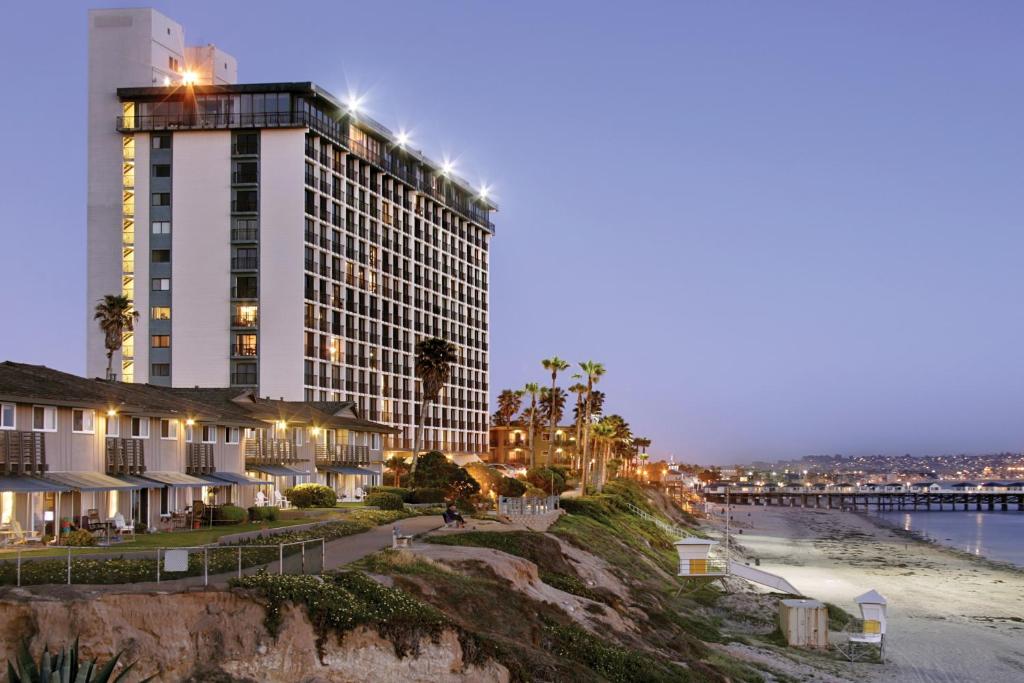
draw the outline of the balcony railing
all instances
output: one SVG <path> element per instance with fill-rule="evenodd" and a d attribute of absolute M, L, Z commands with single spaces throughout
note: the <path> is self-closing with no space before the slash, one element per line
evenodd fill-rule
<path fill-rule="evenodd" d="M 6 431 L 0 431 L 0 474 L 7 475 L 33 475 L 42 474 L 47 471 L 45 452 L 45 439 L 43 433 L 24 431 Z"/>
<path fill-rule="evenodd" d="M 171 130 L 293 127 L 307 127 L 339 143 L 366 160 L 398 178 L 416 190 L 494 232 L 496 227 L 489 220 L 488 211 L 471 199 L 476 193 L 470 188 L 463 187 L 464 196 L 446 191 L 435 186 L 432 177 L 416 172 L 413 167 L 396 156 L 386 156 L 347 136 L 339 123 L 322 120 L 305 112 L 255 113 L 219 113 L 188 111 L 179 114 L 119 116 L 116 120 L 116 129 L 122 133 Z M 366 204 L 360 201 L 360 209 L 367 210 Z M 364 184 L 365 179 L 358 179 Z"/>
<path fill-rule="evenodd" d="M 106 437 L 106 473 L 110 475 L 142 475 L 146 470 L 144 455 L 144 444 L 143 440 L 115 437 Z"/>
<path fill-rule="evenodd" d="M 336 444 L 331 446 L 317 445 L 315 451 L 317 465 L 332 464 L 367 465 L 370 461 L 369 447 L 344 444 Z"/>
<path fill-rule="evenodd" d="M 186 446 L 186 474 L 195 475 L 211 474 L 216 470 L 214 462 L 214 450 L 212 444 L 204 443 L 188 443 Z"/>
<path fill-rule="evenodd" d="M 298 462 L 299 458 L 293 442 L 282 439 L 250 439 L 245 442 L 245 456 L 247 465 L 277 465 Z"/>

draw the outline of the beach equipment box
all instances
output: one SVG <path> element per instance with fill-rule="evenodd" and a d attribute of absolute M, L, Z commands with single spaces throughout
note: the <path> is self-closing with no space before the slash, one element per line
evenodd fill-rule
<path fill-rule="evenodd" d="M 826 608 L 820 601 L 801 599 L 788 599 L 780 602 L 780 627 L 790 646 L 823 649 L 828 649 L 828 617 Z"/>

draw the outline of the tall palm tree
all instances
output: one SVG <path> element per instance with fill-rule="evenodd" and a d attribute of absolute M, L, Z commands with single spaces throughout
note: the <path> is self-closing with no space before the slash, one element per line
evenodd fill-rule
<path fill-rule="evenodd" d="M 556 391 L 557 387 L 557 379 L 558 373 L 567 369 L 570 367 L 569 362 L 556 356 L 542 360 L 542 367 L 551 372 L 551 391 L 553 395 Z M 549 444 L 546 462 L 548 466 L 552 465 L 554 457 L 556 423 L 554 411 L 550 415 Z"/>
<path fill-rule="evenodd" d="M 586 397 L 584 417 L 583 446 L 583 482 L 588 481 L 589 470 L 591 465 L 590 455 L 591 428 L 590 428 L 594 403 L 594 385 L 606 371 L 603 364 L 593 361 L 584 361 L 579 363 L 579 367 L 586 378 Z"/>
<path fill-rule="evenodd" d="M 546 387 L 541 390 L 539 405 L 538 403 L 541 417 L 548 420 L 553 418 L 556 424 L 562 421 L 566 399 L 566 391 L 558 387 L 553 391 Z M 554 409 L 554 415 L 551 414 Z"/>
<path fill-rule="evenodd" d="M 592 425 L 590 430 L 595 441 L 596 452 L 599 453 L 598 464 L 594 469 L 595 477 L 595 487 L 599 493 L 603 489 L 605 474 L 605 466 L 610 450 L 610 445 L 614 437 L 615 431 L 615 427 L 604 419 L 602 421 Z"/>
<path fill-rule="evenodd" d="M 410 476 L 415 475 L 419 452 L 422 446 L 423 422 L 429 404 L 436 402 L 441 391 L 450 378 L 452 366 L 458 359 L 458 351 L 456 346 L 444 339 L 435 337 L 422 340 L 416 343 L 414 357 L 416 377 L 421 380 L 421 399 L 420 412 L 417 422 L 413 457 L 410 470 Z"/>
<path fill-rule="evenodd" d="M 122 348 L 124 332 L 133 332 L 135 320 L 139 318 L 139 313 L 133 309 L 133 303 L 129 298 L 122 295 L 106 295 L 96 304 L 94 317 L 105 337 L 105 347 L 107 351 L 107 379 L 113 379 L 112 372 L 112 358 L 114 353 Z"/>
<path fill-rule="evenodd" d="M 530 468 L 536 468 L 535 425 L 537 413 L 537 397 L 540 392 L 540 386 L 536 383 L 528 383 L 524 386 L 523 393 L 530 396 L 530 406 L 527 410 L 529 417 L 529 444 L 531 452 L 530 461 Z"/>
<path fill-rule="evenodd" d="M 644 437 L 635 437 L 633 440 L 633 444 L 635 448 L 635 457 L 639 460 L 646 461 L 648 455 L 646 451 L 651 444 L 651 439 Z"/>
<path fill-rule="evenodd" d="M 495 414 L 495 425 L 508 426 L 515 414 L 519 412 L 522 402 L 523 390 L 504 389 L 499 395 L 497 399 L 498 408 Z"/>
<path fill-rule="evenodd" d="M 575 441 L 576 445 L 575 449 L 577 458 L 581 458 L 581 430 L 583 413 L 585 408 L 585 401 L 584 396 L 586 392 L 586 386 L 578 381 L 568 388 L 569 391 L 576 394 L 576 401 L 574 409 Z M 581 379 L 581 375 L 573 374 L 574 379 Z"/>

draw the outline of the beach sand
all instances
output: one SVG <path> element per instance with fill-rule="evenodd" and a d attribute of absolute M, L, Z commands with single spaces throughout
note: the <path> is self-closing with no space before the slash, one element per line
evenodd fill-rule
<path fill-rule="evenodd" d="M 858 679 L 899 682 L 964 682 L 1007 683 L 1024 681 L 1024 573 L 912 538 L 854 513 L 803 508 L 770 508 L 735 505 L 733 511 L 733 539 L 747 559 L 759 558 L 761 569 L 783 576 L 808 597 L 831 602 L 859 616 L 852 598 L 874 588 L 889 600 L 885 665 L 858 665 L 848 671 Z M 714 515 L 713 526 L 721 528 L 721 515 Z"/>

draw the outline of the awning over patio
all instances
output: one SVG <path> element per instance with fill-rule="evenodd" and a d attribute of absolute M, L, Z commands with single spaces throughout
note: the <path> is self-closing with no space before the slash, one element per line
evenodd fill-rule
<path fill-rule="evenodd" d="M 293 466 L 277 465 L 256 465 L 246 468 L 250 471 L 254 471 L 259 472 L 273 476 L 309 476 L 310 472 Z"/>
<path fill-rule="evenodd" d="M 22 476 L 17 476 L 13 477 L 0 477 L 0 492 L 27 493 L 69 491 L 68 487 L 34 477 Z"/>
<path fill-rule="evenodd" d="M 376 476 L 378 473 L 374 471 L 353 466 L 334 465 L 320 466 L 319 469 L 325 471 L 345 475 Z"/>
<path fill-rule="evenodd" d="M 145 487 L 140 484 L 133 483 L 104 474 L 96 472 L 86 472 L 50 472 L 45 475 L 45 479 L 58 485 L 84 492 L 135 490 Z"/>
<path fill-rule="evenodd" d="M 243 474 L 232 472 L 215 472 L 203 477 L 215 485 L 222 485 L 225 483 L 243 485 L 270 485 L 273 483 L 249 477 Z"/>
<path fill-rule="evenodd" d="M 176 488 L 208 486 L 209 482 L 194 476 L 180 472 L 170 471 L 147 471 L 141 476 L 145 479 L 170 488 Z"/>

